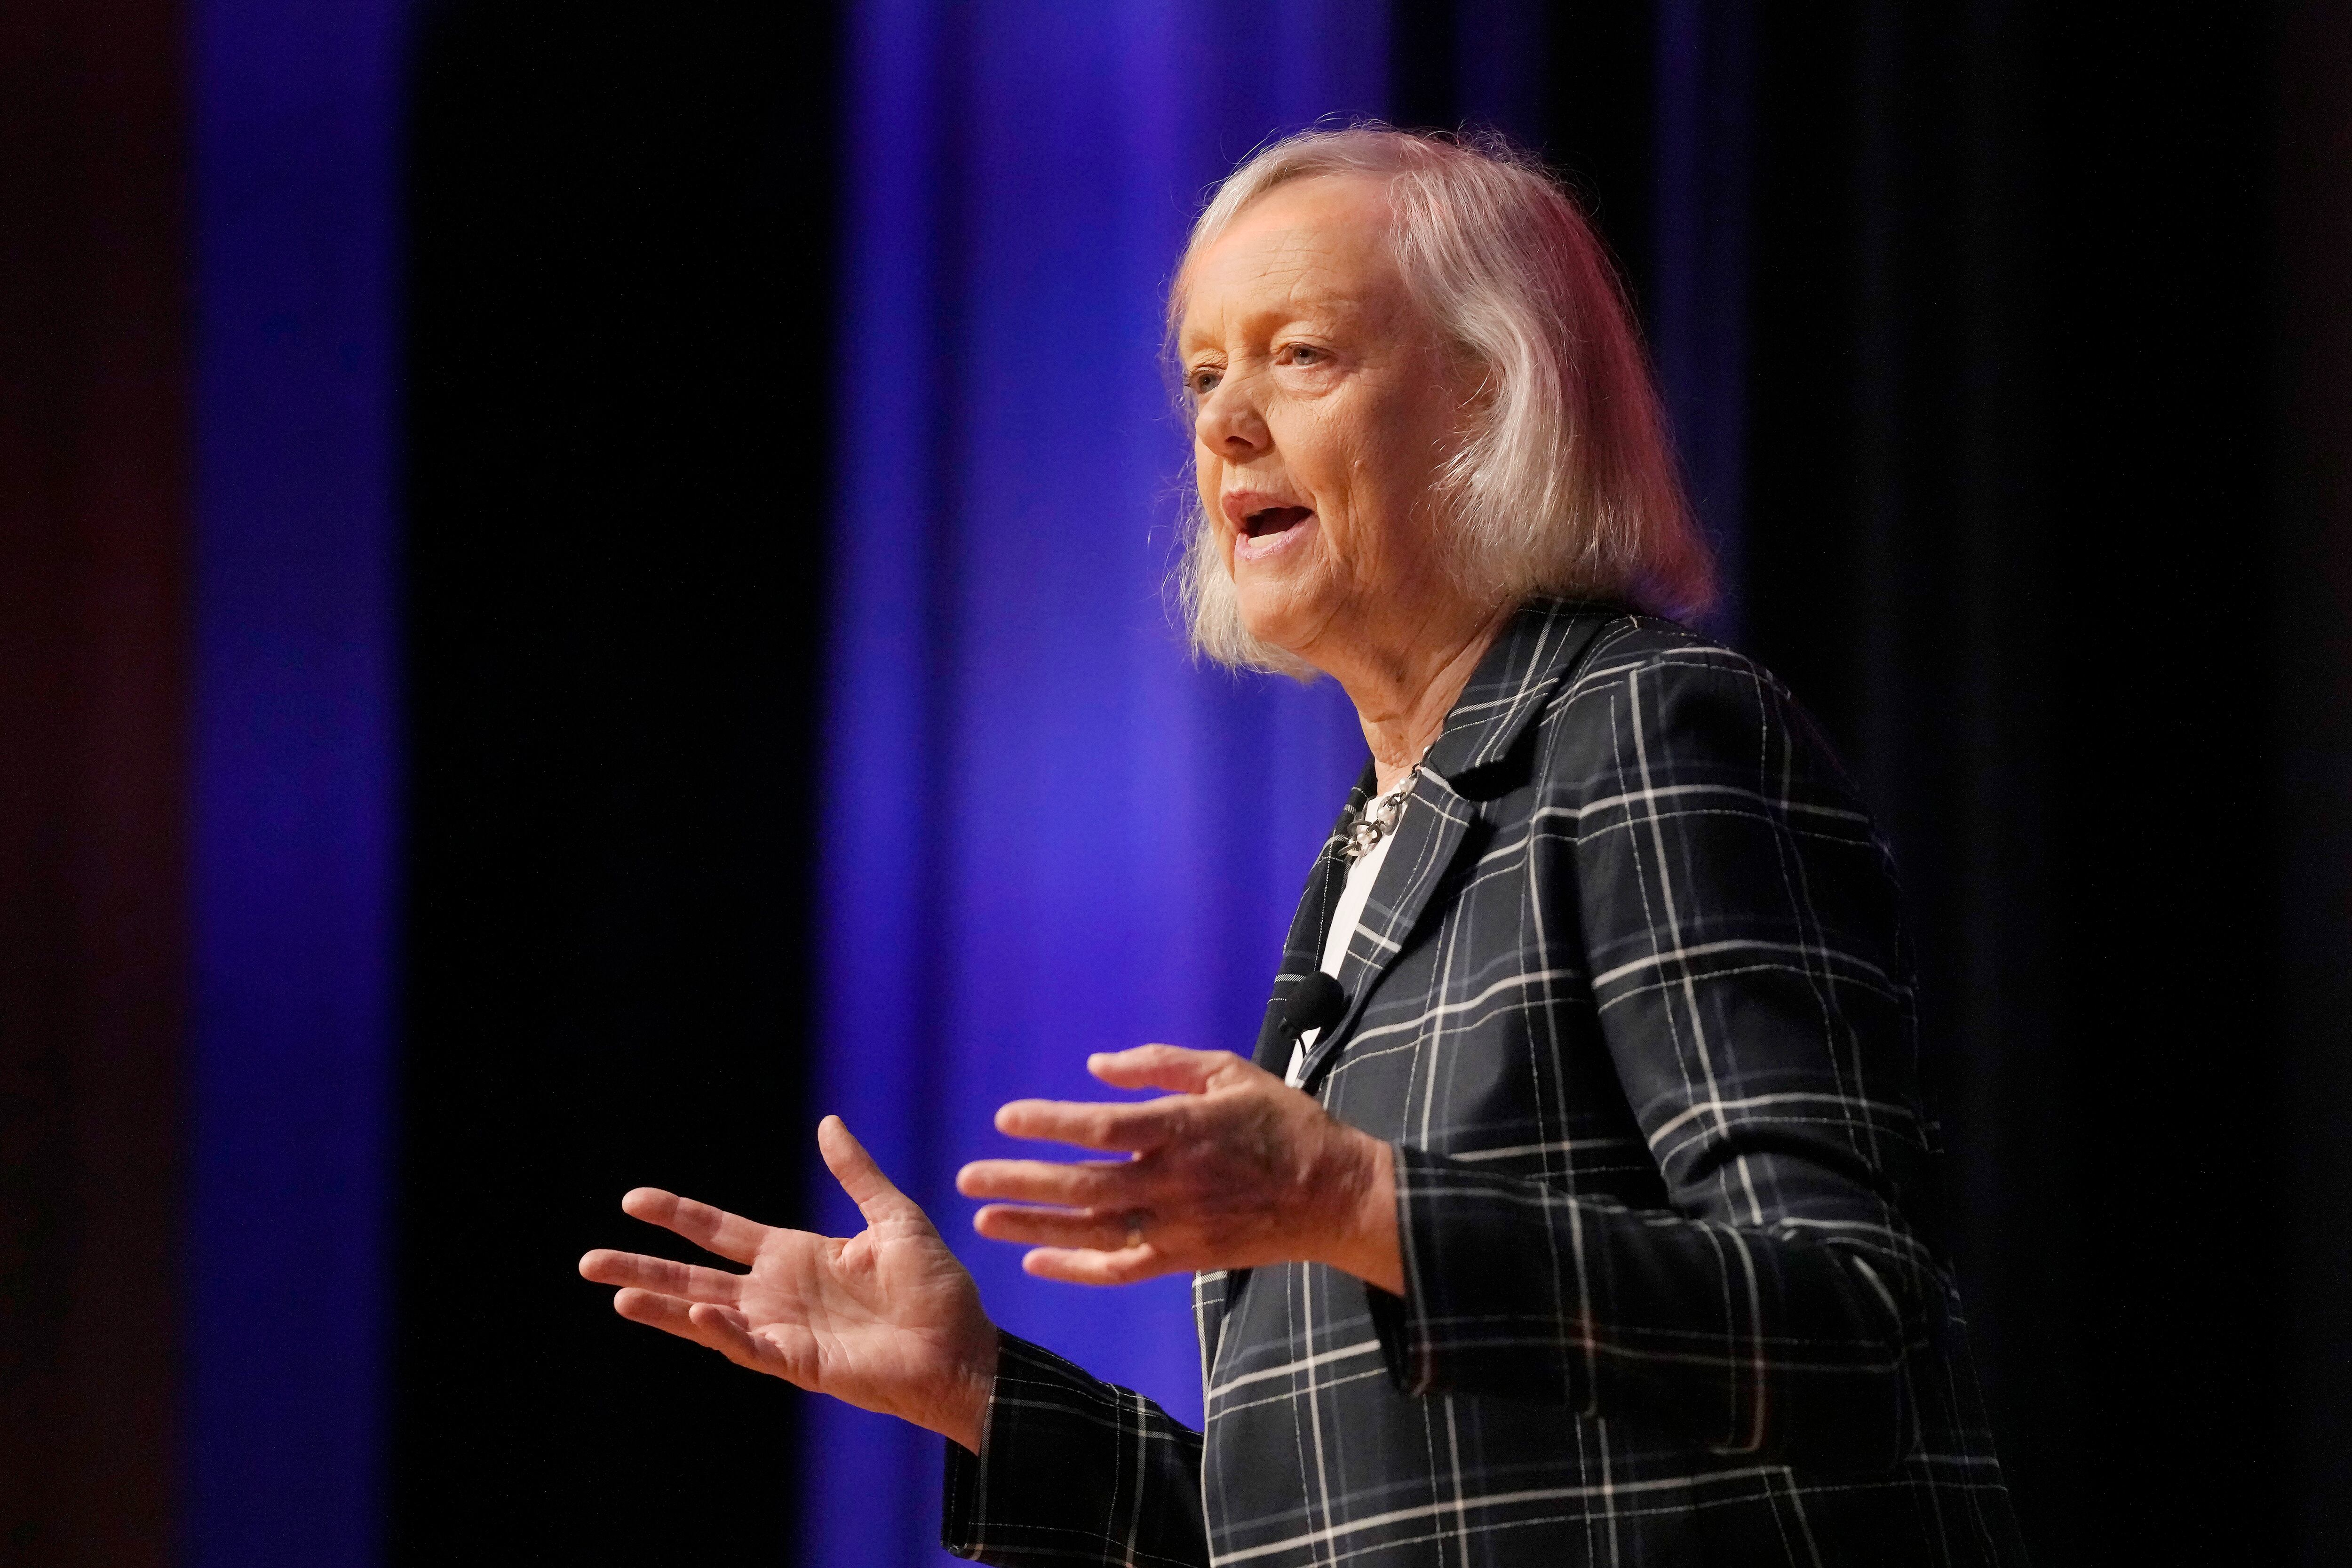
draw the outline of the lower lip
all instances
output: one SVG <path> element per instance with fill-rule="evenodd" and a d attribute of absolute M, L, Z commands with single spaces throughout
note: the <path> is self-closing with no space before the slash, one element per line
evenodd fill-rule
<path fill-rule="evenodd" d="M 1233 555 L 1236 563 L 1265 561 L 1293 547 L 1317 525 L 1317 515 L 1310 511 L 1303 521 L 1280 532 L 1254 537 L 1244 532 L 1236 532 Z"/>

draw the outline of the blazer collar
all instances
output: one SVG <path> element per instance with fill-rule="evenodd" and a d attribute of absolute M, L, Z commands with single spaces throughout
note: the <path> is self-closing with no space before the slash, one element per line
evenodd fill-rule
<path fill-rule="evenodd" d="M 1426 756 L 1360 925 L 1350 939 L 1338 978 L 1349 1000 L 1339 1020 L 1323 1032 L 1307 1064 L 1306 1085 L 1310 1090 L 1353 1031 L 1370 990 L 1400 954 L 1464 845 L 1488 790 L 1483 774 L 1513 756 L 1535 719 L 1617 607 L 1546 599 L 1530 602 L 1515 614 L 1480 663 Z M 1277 1018 L 1297 979 L 1318 965 L 1329 912 L 1346 869 L 1338 833 L 1319 855 L 1286 947 L 1268 1026 Z M 1350 810 L 1360 805 L 1370 784 L 1361 779 L 1350 797 Z M 1262 1034 L 1260 1062 L 1276 1053 Z"/>
<path fill-rule="evenodd" d="M 1423 761 L 1424 769 L 1450 782 L 1507 758 L 1549 699 L 1557 681 L 1591 640 L 1607 616 L 1625 613 L 1622 606 L 1546 598 L 1532 600 L 1514 614 L 1490 647 L 1449 714 L 1441 734 Z"/>

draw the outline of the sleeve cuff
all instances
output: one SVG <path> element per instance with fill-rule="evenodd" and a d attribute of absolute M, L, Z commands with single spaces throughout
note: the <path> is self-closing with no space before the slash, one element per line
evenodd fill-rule
<path fill-rule="evenodd" d="M 1391 1382 L 1402 1393 L 1419 1397 L 1465 1392 L 1518 1396 L 1550 1402 L 1569 1400 L 1572 1392 L 1556 1373 L 1572 1314 L 1562 1307 L 1571 1282 L 1559 1277 L 1558 1260 L 1530 1258 L 1530 1215 L 1523 1184 L 1400 1143 L 1393 1145 L 1399 1243 L 1405 1293 L 1401 1297 L 1367 1284 L 1367 1305 Z"/>
<path fill-rule="evenodd" d="M 1118 1562 L 1139 1568 L 1188 1568 L 1207 1562 L 1199 1497 L 1199 1437 L 1169 1420 L 1157 1405 L 1130 1391 L 1112 1386 L 1037 1345 L 999 1331 L 999 1369 L 983 1421 L 980 1453 L 947 1443 L 942 1489 L 941 1545 L 956 1556 L 1018 1567 Z"/>
<path fill-rule="evenodd" d="M 991 1447 L 989 1434 L 998 1410 L 994 1384 L 982 1420 L 981 1451 L 977 1455 L 951 1439 L 943 1439 L 945 1449 L 940 1533 L 942 1547 L 950 1552 L 969 1559 L 977 1550 L 985 1489 L 985 1461 Z M 1000 1368 L 1003 1363 L 1005 1336 L 999 1331 Z"/>
<path fill-rule="evenodd" d="M 1406 1293 L 1401 1297 L 1367 1281 L 1364 1286 L 1368 1308 L 1389 1376 L 1400 1392 L 1417 1396 L 1431 1392 L 1425 1328 L 1416 1306 L 1423 1294 L 1416 1285 L 1413 1192 L 1417 1184 L 1410 1178 L 1419 1153 L 1400 1142 L 1392 1145 L 1399 1250 Z"/>

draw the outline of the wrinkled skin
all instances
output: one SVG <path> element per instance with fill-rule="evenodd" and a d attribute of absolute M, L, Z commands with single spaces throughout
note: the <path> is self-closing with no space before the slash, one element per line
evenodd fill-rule
<path fill-rule="evenodd" d="M 1125 1284 L 1169 1272 L 1246 1268 L 1293 1260 L 1328 1262 L 1397 1291 L 1402 1288 L 1395 1259 L 1381 1256 L 1382 1231 L 1391 1255 L 1395 1243 L 1388 1148 L 1331 1118 L 1315 1100 L 1232 1053 L 1150 1046 L 1090 1058 L 1089 1070 L 1114 1087 L 1178 1091 L 1147 1102 L 1122 1104 L 1022 1100 L 1004 1105 L 995 1119 L 1000 1131 L 1129 1156 L 1076 1163 L 1005 1160 L 974 1162 L 958 1174 L 961 1193 L 994 1199 L 975 1215 L 975 1228 L 991 1238 L 1035 1245 L 1023 1262 L 1032 1275 L 1089 1284 Z"/>

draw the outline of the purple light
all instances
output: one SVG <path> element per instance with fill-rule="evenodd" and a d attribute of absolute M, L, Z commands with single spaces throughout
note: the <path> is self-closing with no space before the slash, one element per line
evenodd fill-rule
<path fill-rule="evenodd" d="M 187 1559 L 196 1564 L 365 1565 L 378 1556 L 381 1356 L 397 783 L 395 612 L 395 147 L 403 6 L 394 0 L 333 5 L 210 0 L 194 9 L 196 528 L 194 896 Z"/>
<path fill-rule="evenodd" d="M 972 1268 L 996 1320 L 1199 1420 L 1198 1367 L 1184 1280 L 1096 1292 L 1023 1276 L 1016 1250 L 978 1241 L 950 1179 L 963 1160 L 1015 1147 L 992 1131 L 994 1107 L 1019 1095 L 1097 1096 L 1085 1055 L 1150 1040 L 1248 1050 L 1302 877 L 1362 755 L 1353 715 L 1335 689 L 1234 679 L 1190 665 L 1161 596 L 1188 444 L 1158 371 L 1160 293 L 1203 189 L 1259 141 L 1327 115 L 1378 113 L 1386 93 L 1384 9 L 1333 4 L 992 6 L 984 27 L 949 5 L 861 5 L 852 25 L 842 409 L 823 897 L 826 984 L 816 1109 L 840 1111 Z M 940 1439 L 821 1401 L 812 1406 L 803 1560 L 835 1565 L 934 1561 Z M 821 1225 L 842 1235 L 858 1224 L 820 1168 Z"/>

